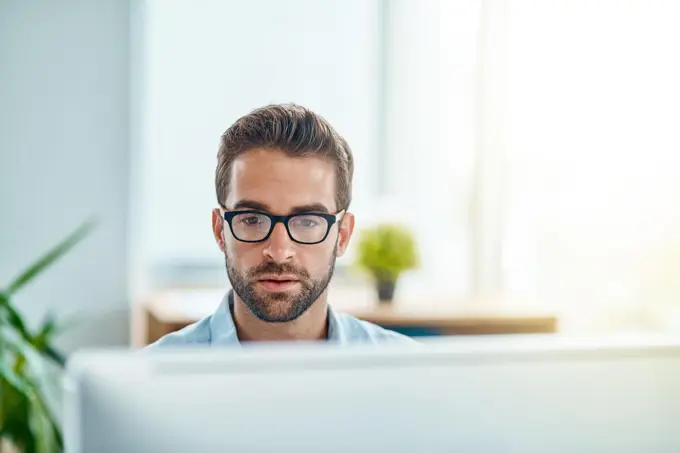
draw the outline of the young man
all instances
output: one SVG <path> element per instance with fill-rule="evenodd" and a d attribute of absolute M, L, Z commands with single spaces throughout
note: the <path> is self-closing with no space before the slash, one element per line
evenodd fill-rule
<path fill-rule="evenodd" d="M 413 340 L 344 314 L 334 312 L 328 303 L 328 285 L 332 277 L 336 258 L 344 254 L 353 232 L 355 219 L 348 209 L 351 201 L 353 158 L 348 144 L 324 119 L 305 108 L 295 105 L 271 105 L 256 110 L 236 121 L 222 136 L 216 171 L 216 193 L 219 207 L 212 211 L 212 225 L 215 239 L 225 258 L 227 273 L 233 289 L 228 292 L 214 314 L 194 324 L 160 339 L 152 347 L 179 345 L 228 345 L 248 341 L 305 341 L 328 340 L 344 344 L 359 342 L 375 343 Z"/>

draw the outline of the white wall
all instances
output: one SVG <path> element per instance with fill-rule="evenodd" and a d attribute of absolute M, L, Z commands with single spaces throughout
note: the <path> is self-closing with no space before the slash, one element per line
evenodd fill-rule
<path fill-rule="evenodd" d="M 470 291 L 470 245 L 472 236 L 469 210 L 472 193 L 473 167 L 477 144 L 475 113 L 477 86 L 477 56 L 479 17 L 479 0 L 450 1 L 390 0 L 387 23 L 388 34 L 386 107 L 387 153 L 387 197 L 381 200 L 382 219 L 390 218 L 408 225 L 414 230 L 419 244 L 420 266 L 418 270 L 405 275 L 400 283 L 400 291 L 417 297 L 429 292 L 439 296 L 466 298 Z"/>
<path fill-rule="evenodd" d="M 0 286 L 4 286 L 18 271 L 67 234 L 89 215 L 97 215 L 101 223 L 97 231 L 68 256 L 22 292 L 17 301 L 21 310 L 35 323 L 48 309 L 63 317 L 76 316 L 77 325 L 63 335 L 60 342 L 67 350 L 82 345 L 127 343 L 128 337 L 128 302 L 126 298 L 126 229 L 128 177 L 128 132 L 129 6 L 127 1 L 111 0 L 13 1 L 0 1 Z"/>

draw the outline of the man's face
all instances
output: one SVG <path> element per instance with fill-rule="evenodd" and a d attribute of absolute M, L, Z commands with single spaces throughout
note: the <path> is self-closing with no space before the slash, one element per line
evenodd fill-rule
<path fill-rule="evenodd" d="M 257 243 L 242 242 L 234 238 L 219 209 L 213 210 L 213 228 L 216 240 L 224 253 L 228 275 L 235 293 L 244 301 L 254 315 L 267 322 L 287 322 L 298 318 L 324 293 L 331 278 L 336 257 L 343 255 L 352 233 L 354 221 L 352 214 L 344 213 L 332 228 L 323 242 L 316 244 L 300 244 L 293 241 L 282 223 L 277 223 L 267 240 Z M 233 162 L 229 192 L 225 201 L 225 208 L 229 211 L 253 210 L 275 215 L 286 215 L 302 212 L 336 213 L 335 169 L 332 162 L 318 157 L 292 158 L 280 151 L 264 150 L 252 150 L 240 156 Z"/>

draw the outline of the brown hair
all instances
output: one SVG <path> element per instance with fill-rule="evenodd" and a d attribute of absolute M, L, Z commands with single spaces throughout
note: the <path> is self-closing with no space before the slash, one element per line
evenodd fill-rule
<path fill-rule="evenodd" d="M 336 167 L 336 202 L 338 210 L 347 209 L 351 201 L 352 183 L 354 165 L 351 151 L 347 143 L 325 119 L 306 108 L 292 103 L 266 106 L 255 110 L 240 118 L 222 135 L 219 149 L 215 180 L 217 200 L 223 207 L 229 188 L 231 168 L 236 157 L 250 150 L 257 148 L 280 150 L 293 157 L 320 156 L 333 160 Z"/>

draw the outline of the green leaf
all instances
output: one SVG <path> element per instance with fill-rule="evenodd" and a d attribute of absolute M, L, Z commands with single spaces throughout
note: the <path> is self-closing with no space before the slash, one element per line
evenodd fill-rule
<path fill-rule="evenodd" d="M 59 333 L 64 327 L 57 324 L 56 320 L 52 314 L 48 314 L 34 339 L 34 347 L 62 367 L 65 367 L 66 360 L 64 356 L 60 353 L 51 345 L 52 337 Z"/>
<path fill-rule="evenodd" d="M 0 377 L 6 385 L 7 388 L 10 388 L 14 391 L 20 394 L 28 396 L 31 391 L 30 386 L 24 381 L 22 377 L 13 370 L 5 360 L 0 363 Z M 4 395 L 2 395 L 3 399 L 2 401 L 4 402 Z"/>
<path fill-rule="evenodd" d="M 5 292 L 6 296 L 11 296 L 28 283 L 36 276 L 60 258 L 76 245 L 89 234 L 96 224 L 95 220 L 88 220 L 58 244 L 50 250 L 11 282 Z"/>
<path fill-rule="evenodd" d="M 5 426 L 9 425 L 12 421 L 19 420 L 25 420 L 27 417 L 27 406 L 25 404 L 29 401 L 31 389 L 24 384 L 18 386 L 3 377 L 2 379 L 3 387 L 3 402 L 4 422 Z"/>
<path fill-rule="evenodd" d="M 32 347 L 38 352 L 43 354 L 63 368 L 66 363 L 66 358 L 53 347 L 50 343 L 52 335 L 56 334 L 58 329 L 56 323 L 52 317 L 48 317 L 41 328 L 38 334 L 34 336 L 28 331 L 17 311 L 8 303 L 5 307 L 7 311 L 7 317 L 11 326 L 15 328 L 23 341 Z"/>
<path fill-rule="evenodd" d="M 32 343 L 33 337 L 27 328 L 21 316 L 15 308 L 8 302 L 4 306 L 8 323 L 16 330 L 25 341 Z"/>
<path fill-rule="evenodd" d="M 55 418 L 48 407 L 43 398 L 35 398 L 36 412 L 39 412 L 42 424 L 42 432 L 40 436 L 47 450 L 51 452 L 56 449 L 56 451 L 63 451 L 63 439 L 60 427 Z"/>
<path fill-rule="evenodd" d="M 6 365 L 1 367 L 0 386 L 2 398 L 2 410 L 3 418 L 2 422 L 3 432 L 3 437 L 8 439 L 19 447 L 21 451 L 35 451 L 35 440 L 29 427 L 31 390 L 27 382 L 23 379 L 11 371 L 10 367 Z"/>
<path fill-rule="evenodd" d="M 34 338 L 33 345 L 37 350 L 43 351 L 49 343 L 52 337 L 57 331 L 57 325 L 56 321 L 54 317 L 50 312 L 46 317 Z"/>
<path fill-rule="evenodd" d="M 4 361 L 0 377 L 0 405 L 2 417 L 0 421 L 0 438 L 7 438 L 17 445 L 24 452 L 47 452 L 51 453 L 63 451 L 63 440 L 59 425 L 47 405 L 37 382 L 27 376 L 15 373 Z M 13 349 L 18 351 L 17 346 Z"/>
<path fill-rule="evenodd" d="M 64 355 L 59 352 L 51 346 L 47 346 L 42 352 L 50 359 L 63 368 L 66 366 L 66 359 Z"/>

